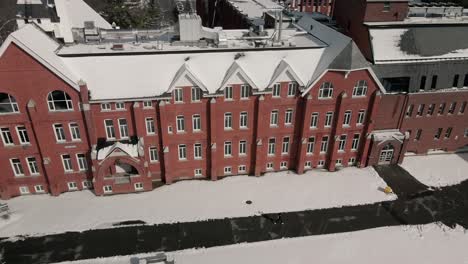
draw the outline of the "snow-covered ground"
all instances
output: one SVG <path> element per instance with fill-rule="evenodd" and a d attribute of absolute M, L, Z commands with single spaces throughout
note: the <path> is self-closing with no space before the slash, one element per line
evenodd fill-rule
<path fill-rule="evenodd" d="M 203 249 L 196 249 L 167 253 L 169 259 L 174 259 L 176 264 L 251 264 L 265 263 L 270 264 L 306 264 L 313 263 L 342 264 L 346 263 L 375 264 L 413 263 L 436 264 L 444 263 L 457 264 L 468 263 L 468 252 L 466 248 L 468 241 L 468 233 L 462 228 L 450 229 L 444 225 L 430 224 L 423 226 L 406 226 L 386 227 L 355 232 L 329 235 L 304 237 L 218 247 Z M 126 256 L 62 263 L 75 264 L 129 264 L 132 257 Z M 154 256 L 156 254 L 142 254 L 138 257 Z"/>
<path fill-rule="evenodd" d="M 149 224 L 194 221 L 230 217 L 249 216 L 259 214 L 336 207 L 371 203 L 396 199 L 395 195 L 386 195 L 380 189 L 387 185 L 372 168 L 347 168 L 333 173 L 322 171 L 310 171 L 302 175 L 298 175 L 292 172 L 271 173 L 261 177 L 235 176 L 214 182 L 210 181 L 185 181 L 162 187 L 150 192 L 102 197 L 96 197 L 93 193 L 86 191 L 62 194 L 58 198 L 47 195 L 25 196 L 12 199 L 7 202 L 16 218 L 8 222 L 0 219 L 0 237 L 28 234 L 44 234 L 84 230 L 108 227 L 113 223 L 129 220 L 142 220 Z M 252 204 L 246 204 L 246 200 L 251 200 Z"/>
<path fill-rule="evenodd" d="M 402 165 L 400 165 L 421 182 L 429 186 L 440 187 L 457 184 L 468 179 L 468 153 L 457 153 L 455 154 L 437 154 L 422 156 L 409 156 L 405 157 Z"/>

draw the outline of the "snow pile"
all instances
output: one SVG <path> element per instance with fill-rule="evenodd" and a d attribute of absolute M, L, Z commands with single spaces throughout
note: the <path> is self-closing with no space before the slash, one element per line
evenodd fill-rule
<path fill-rule="evenodd" d="M 323 171 L 310 171 L 300 176 L 292 172 L 271 173 L 263 177 L 235 176 L 214 182 L 210 181 L 185 181 L 161 187 L 150 192 L 102 197 L 97 197 L 90 191 L 67 193 L 55 198 L 47 195 L 23 196 L 7 201 L 14 214 L 21 214 L 22 218 L 0 228 L 0 237 L 27 234 L 42 234 L 84 230 L 110 227 L 113 223 L 131 220 L 140 220 L 149 224 L 193 221 L 231 217 L 251 216 L 266 213 L 273 213 L 364 204 L 396 199 L 395 195 L 386 195 L 381 191 L 386 185 L 372 168 L 359 169 L 354 167 L 344 169 L 334 173 Z M 247 199 L 253 204 L 246 204 Z"/>
<path fill-rule="evenodd" d="M 468 153 L 458 153 L 454 154 L 431 155 L 423 156 L 406 156 L 401 166 L 421 182 L 429 186 L 440 187 L 457 184 L 468 179 Z"/>
<path fill-rule="evenodd" d="M 241 244 L 203 249 L 195 249 L 168 253 L 168 259 L 174 259 L 176 264 L 236 264 L 240 263 L 247 264 L 267 263 L 272 264 L 307 264 L 315 262 L 331 264 L 354 263 L 367 264 L 422 263 L 428 264 L 451 263 L 468 263 L 468 255 L 465 250 L 468 242 L 468 235 L 465 230 L 460 227 L 453 229 L 438 224 L 430 224 L 423 226 L 406 226 L 386 227 L 355 232 L 329 235 L 285 239 L 253 243 Z M 121 264 L 129 264 L 131 256 L 69 262 L 64 263 L 83 264 L 102 264 L 106 263 Z M 137 257 L 154 256 L 154 254 L 141 254 Z"/>

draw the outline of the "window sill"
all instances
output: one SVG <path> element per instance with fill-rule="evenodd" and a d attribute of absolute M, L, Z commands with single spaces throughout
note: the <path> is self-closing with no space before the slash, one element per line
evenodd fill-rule
<path fill-rule="evenodd" d="M 240 130 L 248 130 L 248 127 L 240 127 Z"/>
<path fill-rule="evenodd" d="M 224 155 L 224 158 L 233 158 L 233 156 L 231 155 Z"/>
<path fill-rule="evenodd" d="M 235 129 L 231 128 L 224 128 L 224 131 L 232 131 Z"/>
<path fill-rule="evenodd" d="M 19 112 L 8 112 L 6 113 L 0 113 L 0 116 L 7 115 L 15 115 L 15 114 L 19 115 L 21 113 Z"/>

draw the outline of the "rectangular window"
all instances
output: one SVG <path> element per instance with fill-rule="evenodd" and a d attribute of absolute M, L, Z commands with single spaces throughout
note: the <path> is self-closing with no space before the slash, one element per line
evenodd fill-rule
<path fill-rule="evenodd" d="M 275 138 L 271 138 L 269 139 L 268 148 L 268 155 L 275 155 L 276 145 L 276 140 Z"/>
<path fill-rule="evenodd" d="M 436 133 L 434 137 L 434 139 L 438 140 L 438 138 L 439 140 L 443 129 L 442 128 L 438 128 Z"/>
<path fill-rule="evenodd" d="M 197 114 L 198 115 L 193 115 L 192 118 L 193 131 L 201 131 L 201 116 Z"/>
<path fill-rule="evenodd" d="M 185 125 L 184 116 L 177 116 L 176 118 L 176 122 L 177 132 L 184 132 L 185 130 Z"/>
<path fill-rule="evenodd" d="M 384 2 L 383 7 L 383 12 L 389 12 L 391 10 L 391 6 L 390 2 L 386 1 L 388 2 Z"/>
<path fill-rule="evenodd" d="M 436 89 L 437 85 L 438 76 L 437 75 L 433 75 L 432 78 L 431 85 L 431 89 Z"/>
<path fill-rule="evenodd" d="M 307 145 L 307 149 L 306 153 L 310 155 L 313 154 L 314 151 L 315 139 L 314 137 L 310 137 L 309 136 Z"/>
<path fill-rule="evenodd" d="M 457 75 L 454 75 L 452 87 L 455 88 L 459 87 L 458 86 L 459 80 L 459 76 L 460 78 L 459 74 L 455 74 Z"/>
<path fill-rule="evenodd" d="M 13 171 L 15 176 L 24 176 L 24 172 L 20 159 L 14 158 L 15 159 L 10 159 L 11 164 L 12 168 Z"/>
<path fill-rule="evenodd" d="M 337 168 L 338 167 L 342 166 L 342 159 L 337 159 L 335 165 L 336 163 Z"/>
<path fill-rule="evenodd" d="M 439 106 L 438 114 L 441 115 L 445 114 L 444 113 L 446 103 L 445 105 L 445 103 L 441 103 Z"/>
<path fill-rule="evenodd" d="M 319 160 L 317 166 L 317 168 L 323 168 L 325 164 L 325 161 L 323 160 Z"/>
<path fill-rule="evenodd" d="M 297 86 L 298 86 L 296 82 L 292 82 L 288 84 L 288 97 L 294 97 L 296 95 L 297 91 Z"/>
<path fill-rule="evenodd" d="M 270 126 L 277 126 L 278 124 L 278 112 L 277 110 L 273 110 L 271 113 L 270 118 Z"/>
<path fill-rule="evenodd" d="M 418 106 L 417 115 L 418 117 L 422 116 L 424 111 L 425 104 L 421 104 Z"/>
<path fill-rule="evenodd" d="M 279 83 L 277 83 L 273 85 L 273 89 L 272 94 L 273 97 L 280 97 L 280 92 L 281 84 Z"/>
<path fill-rule="evenodd" d="M 421 138 L 422 133 L 422 129 L 418 129 L 416 133 L 415 140 L 415 141 L 419 141 Z"/>
<path fill-rule="evenodd" d="M 292 123 L 293 115 L 293 111 L 292 109 L 288 109 L 287 111 L 286 109 L 285 118 L 285 125 L 291 125 Z"/>
<path fill-rule="evenodd" d="M 105 124 L 106 135 L 107 139 L 115 139 L 115 131 L 113 123 L 113 120 L 111 120 L 107 119 L 109 120 L 104 120 Z"/>
<path fill-rule="evenodd" d="M 306 161 L 304 166 L 306 169 L 310 169 L 312 166 L 312 162 L 310 161 Z"/>
<path fill-rule="evenodd" d="M 67 185 L 68 185 L 68 189 L 71 191 L 77 190 L 78 189 L 77 186 L 76 182 L 68 182 Z"/>
<path fill-rule="evenodd" d="M 347 137 L 346 135 L 341 135 L 339 139 L 338 151 L 344 151 L 345 149 Z"/>
<path fill-rule="evenodd" d="M 361 110 L 358 112 L 357 125 L 363 125 L 365 117 L 366 110 L 365 112 L 365 110 Z"/>
<path fill-rule="evenodd" d="M 198 87 L 192 87 L 191 92 L 191 98 L 192 102 L 197 102 L 201 101 L 201 89 Z"/>
<path fill-rule="evenodd" d="M 239 155 L 241 155 L 242 156 L 247 154 L 247 142 L 243 140 L 239 142 Z"/>
<path fill-rule="evenodd" d="M 178 152 L 179 160 L 186 160 L 187 158 L 187 154 L 186 145 L 184 144 L 182 144 L 178 146 Z"/>
<path fill-rule="evenodd" d="M 89 189 L 93 187 L 93 186 L 92 182 L 88 180 L 84 180 L 82 183 L 83 188 L 85 189 Z"/>
<path fill-rule="evenodd" d="M 152 101 L 143 101 L 143 107 L 146 108 L 152 108 Z"/>
<path fill-rule="evenodd" d="M 325 122 L 325 127 L 331 127 L 333 116 L 333 112 L 328 112 L 326 113 Z"/>
<path fill-rule="evenodd" d="M 85 154 L 77 154 L 78 167 L 80 171 L 86 171 L 88 168 L 87 160 Z"/>
<path fill-rule="evenodd" d="M 352 142 L 352 146 L 351 149 L 355 151 L 356 150 L 358 149 L 359 145 L 360 138 L 360 134 L 354 134 Z"/>
<path fill-rule="evenodd" d="M 447 128 L 445 135 L 445 139 L 449 139 L 451 135 L 453 129 L 454 128 L 451 127 Z"/>
<path fill-rule="evenodd" d="M 202 169 L 195 169 L 194 171 L 194 175 L 195 177 L 199 177 L 203 176 L 202 173 Z"/>
<path fill-rule="evenodd" d="M 459 114 L 463 114 L 465 111 L 465 107 L 466 109 L 467 102 L 465 102 L 467 101 L 463 102 L 459 110 Z"/>
<path fill-rule="evenodd" d="M 144 187 L 143 183 L 139 182 L 138 182 L 134 184 L 134 188 L 136 191 L 140 191 L 144 189 Z"/>
<path fill-rule="evenodd" d="M 150 146 L 149 151 L 150 162 L 157 162 L 158 160 L 158 151 L 157 147 L 151 147 Z"/>
<path fill-rule="evenodd" d="M 348 166 L 352 166 L 356 165 L 356 158 L 352 157 L 353 158 L 349 158 L 348 162 Z"/>
<path fill-rule="evenodd" d="M 328 143 L 329 137 L 327 136 L 323 136 L 322 138 L 320 152 L 323 153 L 327 152 L 328 148 Z"/>
<path fill-rule="evenodd" d="M 224 143 L 224 156 L 232 156 L 232 142 L 228 142 L 230 141 Z"/>
<path fill-rule="evenodd" d="M 28 186 L 20 186 L 20 188 L 19 186 L 20 194 L 28 194 L 30 193 L 29 188 Z"/>
<path fill-rule="evenodd" d="M 272 162 L 268 162 L 270 163 L 267 163 L 267 168 L 265 169 L 269 170 L 273 170 L 274 168 L 274 166 Z"/>
<path fill-rule="evenodd" d="M 367 82 L 364 80 L 360 80 L 362 81 L 358 81 L 358 82 L 354 88 L 353 91 L 353 97 L 362 97 L 366 96 L 367 90 Z"/>
<path fill-rule="evenodd" d="M 289 137 L 285 137 L 284 139 L 283 137 L 282 148 L 282 154 L 287 154 L 289 153 L 290 139 Z"/>
<path fill-rule="evenodd" d="M 61 156 L 64 170 L 66 172 L 72 172 L 73 170 L 72 163 L 70 155 L 66 154 Z"/>
<path fill-rule="evenodd" d="M 202 147 L 201 143 L 197 143 L 195 144 L 194 145 L 194 158 L 197 159 L 202 159 Z"/>
<path fill-rule="evenodd" d="M 101 103 L 101 110 L 104 111 L 110 111 L 111 109 L 111 104 L 109 103 Z"/>
<path fill-rule="evenodd" d="M 175 88 L 174 91 L 174 100 L 176 103 L 180 103 L 183 102 L 183 89 L 181 88 Z"/>
<path fill-rule="evenodd" d="M 232 129 L 232 114 L 230 113 L 225 113 L 224 116 L 224 128 L 225 130 L 229 130 Z"/>
<path fill-rule="evenodd" d="M 317 128 L 318 123 L 318 119 L 319 115 L 318 113 L 312 113 L 311 119 L 310 128 Z"/>
<path fill-rule="evenodd" d="M 232 173 L 232 167 L 228 166 L 230 167 L 224 167 L 224 175 L 231 175 Z"/>
<path fill-rule="evenodd" d="M 282 161 L 280 164 L 280 169 L 288 169 L 287 162 L 286 161 Z"/>
<path fill-rule="evenodd" d="M 150 117 L 146 117 L 148 118 L 145 118 L 146 131 L 148 135 L 152 135 L 156 133 L 155 128 L 154 118 Z"/>
<path fill-rule="evenodd" d="M 238 173 L 246 173 L 246 166 L 244 165 L 239 165 L 238 168 Z"/>
<path fill-rule="evenodd" d="M 225 100 L 233 100 L 233 87 L 229 86 L 227 87 L 225 87 L 224 94 Z"/>
<path fill-rule="evenodd" d="M 247 128 L 248 124 L 248 113 L 246 112 L 241 112 L 240 115 L 240 128 Z"/>
<path fill-rule="evenodd" d="M 118 119 L 119 127 L 120 137 L 124 139 L 128 138 L 129 136 L 128 125 L 126 119 Z"/>
<path fill-rule="evenodd" d="M 17 128 L 16 126 L 17 133 L 19 138 L 20 144 L 30 144 L 30 142 L 27 131 L 25 126 L 18 126 Z"/>
<path fill-rule="evenodd" d="M 408 118 L 412 116 L 413 108 L 415 106 L 411 105 L 408 105 L 406 113 L 406 117 Z"/>
<path fill-rule="evenodd" d="M 430 104 L 428 108 L 427 115 L 432 116 L 434 112 L 435 106 L 435 104 Z"/>
<path fill-rule="evenodd" d="M 44 193 L 45 191 L 43 186 L 41 185 L 35 185 L 34 188 L 36 193 Z"/>
<path fill-rule="evenodd" d="M 10 132 L 9 128 L 0 128 L 2 139 L 5 146 L 13 145 L 14 144 L 13 141 L 12 136 Z"/>
<path fill-rule="evenodd" d="M 103 189 L 104 193 L 112 193 L 113 191 L 112 186 L 110 185 L 107 185 L 103 186 Z"/>
<path fill-rule="evenodd" d="M 57 142 L 64 142 L 66 141 L 64 129 L 62 124 L 54 124 L 54 130 Z"/>
<path fill-rule="evenodd" d="M 426 82 L 427 77 L 426 76 L 422 76 L 421 78 L 420 87 L 420 91 L 424 91 L 425 90 Z"/>
<path fill-rule="evenodd" d="M 451 103 L 448 110 L 448 114 L 453 114 L 455 110 L 457 104 L 458 103 L 455 102 Z"/>
<path fill-rule="evenodd" d="M 324 82 L 319 89 L 319 99 L 328 99 L 332 98 L 333 92 L 333 87 L 332 83 L 328 82 Z"/>
<path fill-rule="evenodd" d="M 241 91 L 240 98 L 243 99 L 248 99 L 250 95 L 250 86 L 246 85 L 242 85 L 241 87 Z"/>
<path fill-rule="evenodd" d="M 352 112 L 348 110 L 349 111 L 347 111 L 344 113 L 343 126 L 349 126 L 351 121 L 351 116 Z"/>
<path fill-rule="evenodd" d="M 115 102 L 116 110 L 125 110 L 125 104 L 122 102 L 117 102 L 116 104 Z"/>
<path fill-rule="evenodd" d="M 69 126 L 71 137 L 73 141 L 77 141 L 81 140 L 81 137 L 78 124 L 76 123 L 70 123 Z"/>
<path fill-rule="evenodd" d="M 30 157 L 26 159 L 28 164 L 29 171 L 31 175 L 38 175 L 39 173 L 38 165 L 35 157 Z"/>

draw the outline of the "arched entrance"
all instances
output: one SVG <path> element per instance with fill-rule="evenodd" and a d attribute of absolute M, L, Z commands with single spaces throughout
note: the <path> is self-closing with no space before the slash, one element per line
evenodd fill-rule
<path fill-rule="evenodd" d="M 380 165 L 385 164 L 390 164 L 392 161 L 394 154 L 394 149 L 393 145 L 389 143 L 383 148 L 382 149 L 379 156 L 379 160 L 378 164 Z"/>
<path fill-rule="evenodd" d="M 128 162 L 124 159 L 116 159 L 115 161 L 107 165 L 103 174 L 104 178 L 105 179 L 107 180 L 111 179 L 115 180 L 115 183 L 119 184 L 126 183 L 130 182 L 130 177 L 135 176 L 140 174 L 137 168 L 133 165 Z"/>

